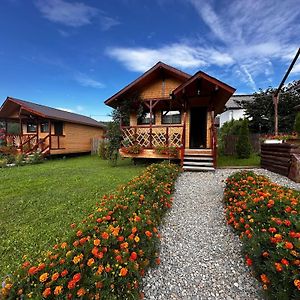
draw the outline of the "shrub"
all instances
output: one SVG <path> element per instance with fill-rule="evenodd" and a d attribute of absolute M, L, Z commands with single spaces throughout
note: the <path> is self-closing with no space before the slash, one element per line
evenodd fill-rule
<path fill-rule="evenodd" d="M 22 299 L 29 296 L 34 299 L 48 298 L 67 299 L 138 299 L 140 295 L 140 286 L 141 278 L 149 267 L 159 263 L 158 250 L 160 236 L 157 229 L 165 213 L 171 206 L 172 202 L 171 193 L 174 187 L 174 183 L 179 171 L 178 167 L 164 163 L 149 166 L 140 176 L 130 181 L 127 185 L 120 187 L 116 193 L 109 196 L 103 196 L 95 211 L 79 224 L 71 224 L 75 231 L 70 233 L 69 239 L 54 246 L 45 257 L 34 263 L 25 261 L 20 269 L 11 277 L 7 278 L 2 289 L 3 298 L 16 299 Z"/>
<path fill-rule="evenodd" d="M 17 148 L 12 146 L 3 146 L 1 147 L 0 148 L 0 154 L 6 156 L 12 155 L 16 155 L 17 153 Z"/>
<path fill-rule="evenodd" d="M 243 243 L 243 251 L 248 265 L 253 267 L 254 273 L 261 282 L 268 298 L 286 300 L 300 298 L 300 255 L 299 251 L 300 247 L 300 225 L 299 221 L 300 201 L 300 193 L 271 182 L 265 177 L 256 175 L 252 172 L 247 172 L 243 171 L 235 174 L 227 179 L 224 197 L 226 208 L 226 214 L 228 223 L 238 232 Z"/>
<path fill-rule="evenodd" d="M 44 158 L 41 152 L 39 151 L 37 151 L 33 153 L 28 155 L 27 159 L 27 163 L 32 164 L 38 164 L 43 162 Z"/>
<path fill-rule="evenodd" d="M 99 142 L 98 150 L 98 154 L 101 159 L 106 160 L 109 158 L 109 149 L 108 149 L 109 147 L 108 142 L 104 140 L 103 140 Z"/>
<path fill-rule="evenodd" d="M 238 158 L 249 158 L 251 153 L 251 146 L 249 138 L 249 133 L 248 122 L 247 120 L 243 120 L 242 125 L 239 131 L 239 135 L 236 147 L 237 154 Z"/>
<path fill-rule="evenodd" d="M 295 118 L 294 129 L 298 134 L 299 136 L 300 134 L 300 112 L 298 112 Z"/>

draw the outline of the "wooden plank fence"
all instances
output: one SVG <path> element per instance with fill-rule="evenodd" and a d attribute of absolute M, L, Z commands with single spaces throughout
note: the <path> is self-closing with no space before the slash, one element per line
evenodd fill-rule
<path fill-rule="evenodd" d="M 224 154 L 227 155 L 236 155 L 236 147 L 238 139 L 238 135 L 229 135 L 224 138 Z M 252 147 L 252 151 L 256 153 L 260 153 L 260 134 L 250 134 L 249 136 L 251 145 Z"/>
<path fill-rule="evenodd" d="M 291 159 L 293 154 L 300 154 L 300 149 L 299 145 L 292 144 L 286 143 L 279 144 L 261 144 L 261 167 L 284 176 L 288 176 L 291 164 Z"/>

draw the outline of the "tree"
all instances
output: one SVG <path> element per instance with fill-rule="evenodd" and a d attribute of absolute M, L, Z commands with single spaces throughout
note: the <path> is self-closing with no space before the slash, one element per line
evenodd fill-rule
<path fill-rule="evenodd" d="M 294 130 L 298 133 L 296 134 L 300 135 L 300 112 L 298 112 L 295 119 Z"/>
<path fill-rule="evenodd" d="M 241 102 L 242 107 L 246 110 L 246 116 L 249 121 L 249 127 L 252 132 L 269 134 L 274 132 L 274 109 L 273 100 L 272 96 L 276 89 L 270 87 L 264 91 L 260 89 L 258 93 L 254 93 L 254 102 Z M 278 112 L 278 116 L 279 132 L 284 133 L 289 133 L 293 131 L 296 112 L 294 108 L 295 106 L 300 104 L 300 96 L 299 92 L 293 89 L 296 83 L 294 82 L 283 88 L 279 95 Z"/>
<path fill-rule="evenodd" d="M 245 120 L 243 120 L 242 125 L 240 129 L 239 135 L 236 147 L 237 154 L 238 158 L 249 158 L 251 153 L 251 146 L 249 136 L 249 131 L 248 122 L 245 118 Z"/>

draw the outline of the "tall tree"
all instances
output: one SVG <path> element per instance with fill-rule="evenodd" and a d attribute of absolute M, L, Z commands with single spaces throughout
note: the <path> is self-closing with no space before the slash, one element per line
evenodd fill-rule
<path fill-rule="evenodd" d="M 254 98 L 255 98 L 253 102 L 241 102 L 242 107 L 246 110 L 246 117 L 248 118 L 250 130 L 253 132 L 266 133 L 274 133 L 274 111 L 273 100 L 272 96 L 276 89 L 270 87 L 264 91 L 260 89 L 258 93 L 254 93 Z M 294 88 L 297 83 L 298 82 L 294 82 L 283 88 L 279 96 L 278 112 L 279 130 L 280 133 L 290 133 L 293 131 L 296 114 L 295 106 L 300 105 L 300 93 Z"/>

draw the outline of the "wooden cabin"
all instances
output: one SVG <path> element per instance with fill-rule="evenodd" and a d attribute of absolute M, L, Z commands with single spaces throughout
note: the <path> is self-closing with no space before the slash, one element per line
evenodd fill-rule
<path fill-rule="evenodd" d="M 123 138 L 120 152 L 123 157 L 144 158 L 176 158 L 181 160 L 184 170 L 212 170 L 216 167 L 217 139 L 214 123 L 215 116 L 223 112 L 225 104 L 235 91 L 232 87 L 209 75 L 200 71 L 192 76 L 166 64 L 159 62 L 141 76 L 104 102 L 113 108 L 118 108 L 123 116 L 121 127 Z M 129 117 L 124 116 L 126 109 Z"/>
<path fill-rule="evenodd" d="M 5 141 L 8 146 L 16 147 L 21 153 L 28 154 L 38 150 L 45 155 L 67 154 L 76 153 L 91 152 L 91 138 L 103 138 L 106 130 L 104 125 L 91 118 L 81 115 L 22 100 L 8 97 L 0 108 L 0 120 L 5 121 Z M 8 130 L 8 125 L 12 123 L 18 123 L 19 133 L 10 134 Z"/>

